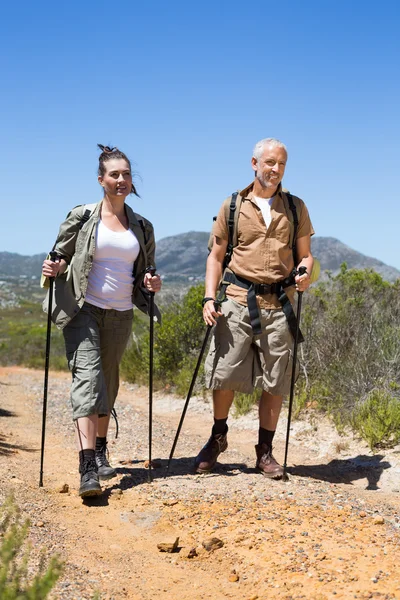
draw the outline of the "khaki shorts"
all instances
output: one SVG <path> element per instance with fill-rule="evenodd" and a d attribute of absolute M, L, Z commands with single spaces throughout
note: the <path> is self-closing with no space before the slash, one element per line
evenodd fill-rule
<path fill-rule="evenodd" d="M 289 394 L 292 369 L 292 355 L 293 339 L 289 330 L 286 318 L 282 310 L 278 309 L 267 310 L 260 309 L 262 333 L 260 336 L 254 336 L 251 326 L 248 308 L 228 298 L 221 308 L 223 315 L 219 318 L 214 330 L 209 352 L 205 363 L 206 381 L 207 387 L 212 389 L 231 390 L 250 394 L 256 388 L 262 389 L 272 394 L 285 396 Z"/>
<path fill-rule="evenodd" d="M 119 389 L 119 365 L 130 336 L 132 328 L 133 310 L 119 311 L 111 309 L 102 309 L 85 302 L 82 308 L 63 330 L 67 357 L 69 368 L 72 374 L 71 399 L 74 420 L 94 414 L 102 416 L 109 414 L 114 405 Z"/>

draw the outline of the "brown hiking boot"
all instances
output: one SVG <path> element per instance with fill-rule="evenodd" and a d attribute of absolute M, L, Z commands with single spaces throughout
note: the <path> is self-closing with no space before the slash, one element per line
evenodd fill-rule
<path fill-rule="evenodd" d="M 227 437 L 227 433 L 223 434 L 212 435 L 207 442 L 198 455 L 195 460 L 195 473 L 210 473 L 213 469 L 217 461 L 218 456 L 228 448 Z"/>
<path fill-rule="evenodd" d="M 267 444 L 263 443 L 263 444 L 255 446 L 257 458 L 256 467 L 264 476 L 270 478 L 274 479 L 278 479 L 282 478 L 283 473 L 283 469 L 278 463 L 275 459 L 272 454 L 272 447 L 268 446 Z"/>

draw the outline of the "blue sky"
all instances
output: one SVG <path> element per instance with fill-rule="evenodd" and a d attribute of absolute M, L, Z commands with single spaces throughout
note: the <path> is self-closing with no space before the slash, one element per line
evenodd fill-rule
<path fill-rule="evenodd" d="M 191 2 L 72 0 L 66 3 L 24 1 L 3 7 L 0 28 L 1 93 L 0 97 L 2 188 L 1 192 L 0 251 L 33 254 L 50 250 L 61 222 L 71 207 L 102 199 L 97 180 L 97 142 L 116 145 L 131 158 L 139 175 L 136 183 L 142 199 L 131 199 L 131 206 L 154 223 L 157 239 L 190 230 L 208 231 L 223 198 L 252 181 L 250 159 L 254 143 L 264 137 L 277 137 L 287 144 L 290 156 L 283 185 L 306 201 L 317 235 L 336 237 L 353 248 L 400 269 L 397 175 L 400 169 L 399 80 L 399 3 L 394 1 L 290 0 L 283 2 L 208 1 Z"/>

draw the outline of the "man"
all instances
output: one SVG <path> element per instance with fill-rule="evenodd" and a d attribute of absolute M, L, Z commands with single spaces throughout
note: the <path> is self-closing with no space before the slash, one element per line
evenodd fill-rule
<path fill-rule="evenodd" d="M 251 162 L 255 174 L 254 181 L 240 193 L 241 200 L 239 217 L 237 222 L 238 240 L 224 278 L 229 281 L 226 291 L 226 298 L 217 313 L 214 304 L 222 277 L 223 263 L 228 243 L 228 228 L 226 214 L 226 202 L 222 205 L 213 229 L 214 243 L 207 261 L 205 297 L 203 301 L 203 319 L 209 325 L 216 325 L 205 367 L 207 386 L 213 390 L 214 424 L 210 438 L 195 460 L 195 472 L 206 473 L 212 471 L 220 453 L 227 449 L 227 419 L 236 391 L 251 393 L 255 387 L 262 389 L 259 407 L 259 438 L 256 447 L 256 468 L 267 477 L 279 479 L 284 471 L 272 455 L 272 444 L 283 400 L 290 390 L 292 336 L 282 302 L 281 292 L 294 268 L 305 267 L 306 273 L 294 276 L 294 285 L 284 288 L 288 298 L 293 301 L 295 290 L 303 292 L 309 287 L 313 261 L 310 249 L 310 239 L 314 231 L 303 201 L 282 191 L 281 183 L 287 162 L 287 151 L 283 142 L 267 137 L 256 144 Z M 292 249 L 294 221 L 290 208 L 290 199 L 294 201 L 298 222 L 296 241 Z"/>

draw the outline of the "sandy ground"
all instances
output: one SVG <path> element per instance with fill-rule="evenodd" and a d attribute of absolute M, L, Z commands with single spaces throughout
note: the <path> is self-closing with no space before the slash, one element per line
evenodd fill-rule
<path fill-rule="evenodd" d="M 41 417 L 44 373 L 20 368 L 1 368 L 0 379 L 0 501 L 12 491 L 24 514 L 31 520 L 32 568 L 37 564 L 41 548 L 49 556 L 57 552 L 65 562 L 65 571 L 50 598 L 64 600 L 90 600 L 97 590 L 101 599 L 165 600 L 235 599 L 239 600 L 361 598 L 400 599 L 400 447 L 374 455 L 352 435 L 340 437 L 329 422 L 319 417 L 293 422 L 289 455 L 290 482 L 268 480 L 254 471 L 257 424 L 256 413 L 230 421 L 229 445 L 213 475 L 193 475 L 192 460 L 208 437 L 212 421 L 210 405 L 199 397 L 191 401 L 169 474 L 166 478 L 166 464 L 184 401 L 158 392 L 154 397 L 153 458 L 160 458 L 161 467 L 153 471 L 153 483 L 149 483 L 145 463 L 148 453 L 147 391 L 123 383 L 118 401 L 120 435 L 115 441 L 113 425 L 109 444 L 111 463 L 118 468 L 118 477 L 106 483 L 102 496 L 84 503 L 77 494 L 79 481 L 68 397 L 69 374 L 50 373 L 43 488 L 39 488 Z M 286 423 L 283 413 L 276 438 L 275 456 L 282 461 Z M 180 537 L 175 553 L 160 552 L 157 544 L 170 543 Z M 221 540 L 207 550 L 209 538 Z"/>

